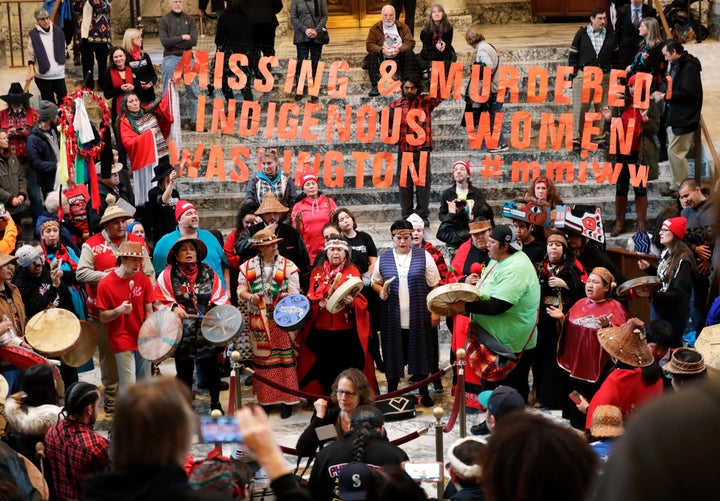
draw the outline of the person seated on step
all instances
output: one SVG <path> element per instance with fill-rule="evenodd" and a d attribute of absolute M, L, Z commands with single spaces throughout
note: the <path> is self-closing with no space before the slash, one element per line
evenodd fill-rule
<path fill-rule="evenodd" d="M 391 59 L 397 62 L 399 74 L 404 75 L 420 73 L 417 59 L 413 51 L 415 44 L 415 40 L 409 27 L 404 23 L 396 20 L 395 8 L 391 5 L 385 5 L 381 12 L 383 18 L 370 28 L 366 41 L 366 48 L 368 53 L 363 64 L 363 68 L 367 69 L 372 87 L 368 96 L 379 96 L 378 85 L 380 78 L 380 64 L 385 60 Z"/>

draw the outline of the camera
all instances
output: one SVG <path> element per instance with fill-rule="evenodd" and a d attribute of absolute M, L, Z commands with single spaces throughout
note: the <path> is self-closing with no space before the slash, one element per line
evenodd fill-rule
<path fill-rule="evenodd" d="M 467 206 L 467 200 L 461 199 L 457 199 L 454 201 L 456 208 L 463 208 Z"/>

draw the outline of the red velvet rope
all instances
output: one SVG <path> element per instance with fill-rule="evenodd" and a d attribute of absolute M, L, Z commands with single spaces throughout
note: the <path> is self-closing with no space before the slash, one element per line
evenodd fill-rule
<path fill-rule="evenodd" d="M 450 416 L 447 423 L 443 429 L 443 433 L 449 433 L 453 428 L 457 419 L 459 412 L 461 400 L 465 398 L 464 391 L 463 394 L 459 394 L 459 389 L 464 388 L 464 370 L 458 374 L 456 388 L 456 396 Z"/>
<path fill-rule="evenodd" d="M 330 398 L 329 396 L 319 395 L 287 388 L 274 381 L 264 377 L 246 366 L 245 371 L 251 374 L 259 381 L 278 390 L 307 400 L 313 402 L 318 399 L 326 399 Z M 416 389 L 426 385 L 435 380 L 443 376 L 452 367 L 442 369 L 422 380 L 411 385 L 404 387 L 392 392 L 376 396 L 376 401 L 382 401 L 391 399 L 405 394 Z"/>

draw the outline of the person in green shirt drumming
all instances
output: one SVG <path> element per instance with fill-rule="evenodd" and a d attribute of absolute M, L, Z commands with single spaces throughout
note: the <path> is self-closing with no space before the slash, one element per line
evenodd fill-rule
<path fill-rule="evenodd" d="M 452 305 L 454 311 L 471 314 L 471 322 L 479 325 L 517 356 L 522 353 L 517 366 L 502 380 L 493 382 L 482 380 L 482 391 L 492 390 L 502 384 L 516 389 L 526 401 L 529 393 L 528 376 L 532 361 L 537 336 L 536 323 L 540 299 L 540 287 L 534 267 L 525 253 L 514 229 L 507 225 L 498 225 L 491 232 L 488 239 L 488 249 L 490 260 L 486 266 L 477 285 L 481 300 L 474 302 L 459 302 Z"/>

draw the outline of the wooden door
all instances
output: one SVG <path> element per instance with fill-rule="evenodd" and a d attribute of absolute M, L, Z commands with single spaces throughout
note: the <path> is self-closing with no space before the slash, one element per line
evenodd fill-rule
<path fill-rule="evenodd" d="M 327 0 L 329 17 L 327 24 L 329 28 L 345 27 L 349 28 L 356 27 L 370 27 L 381 19 L 381 10 L 383 6 L 387 4 L 387 0 Z"/>

